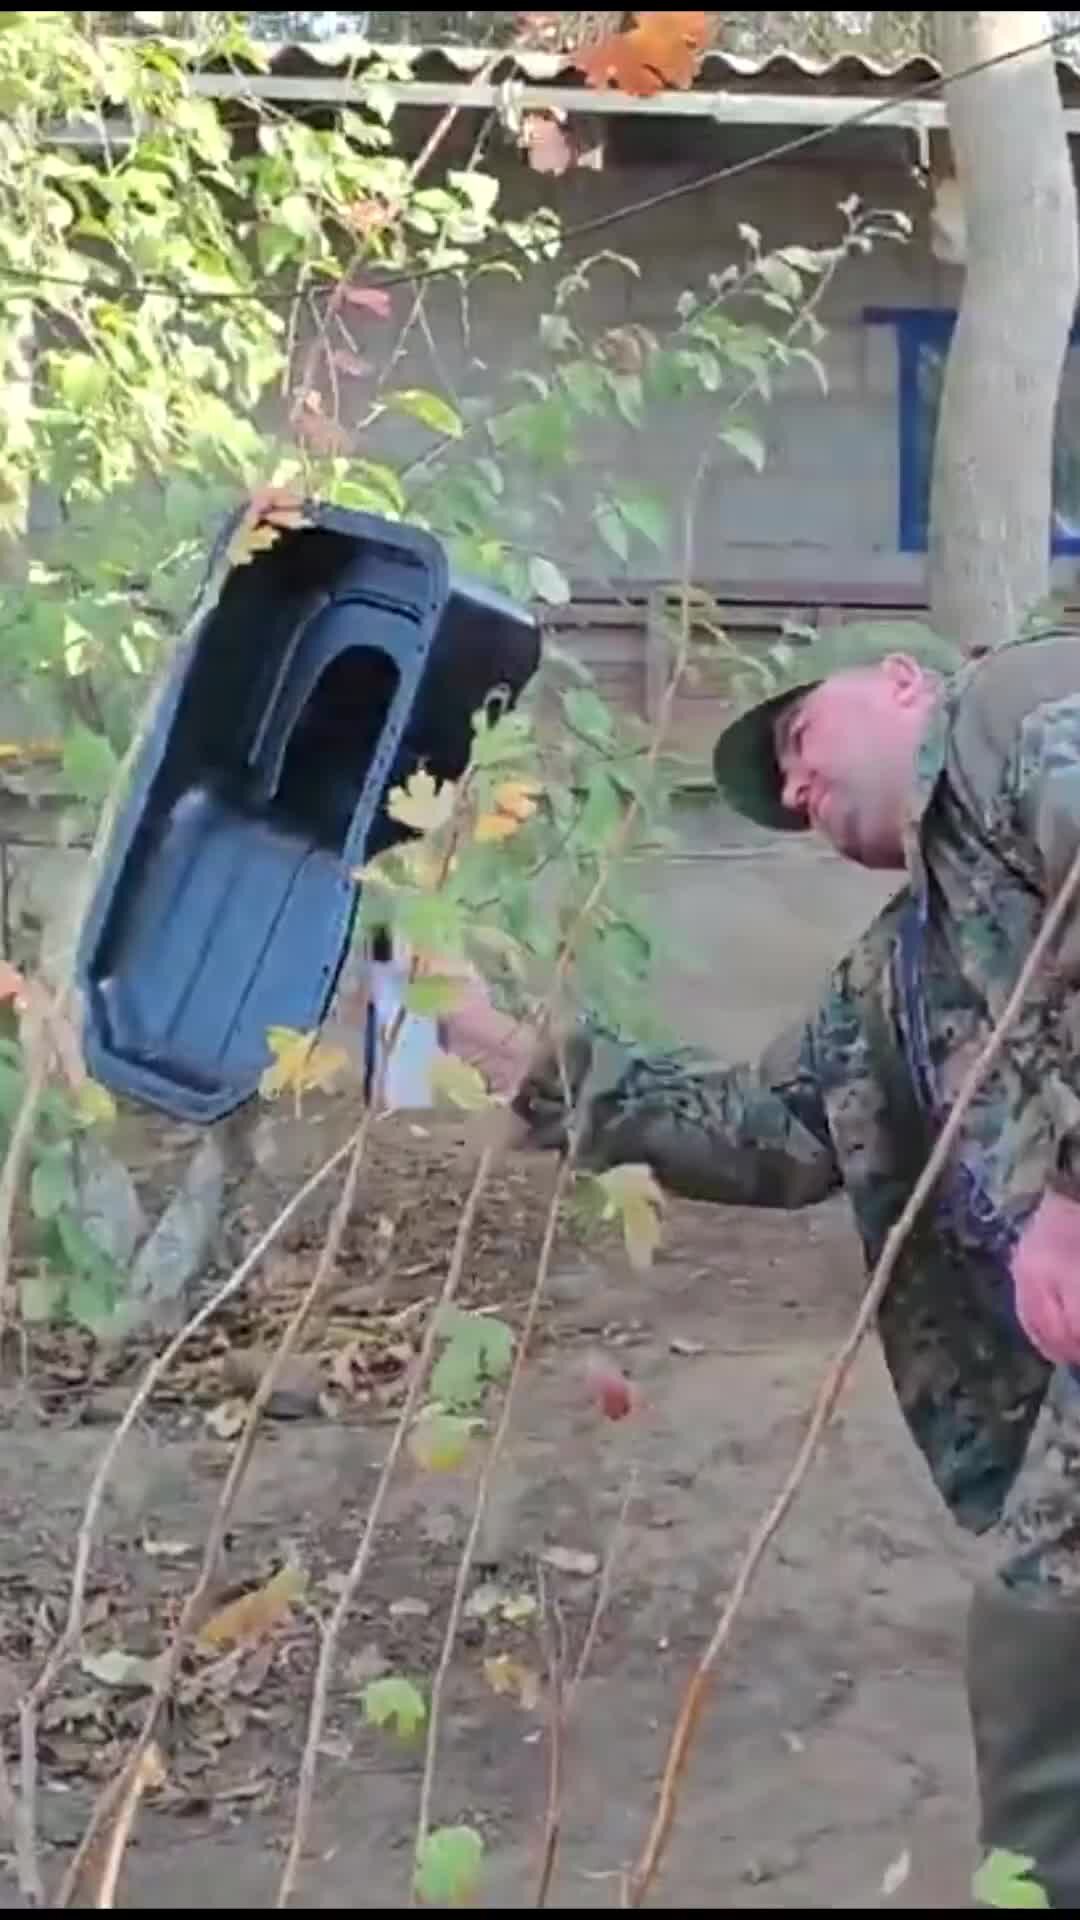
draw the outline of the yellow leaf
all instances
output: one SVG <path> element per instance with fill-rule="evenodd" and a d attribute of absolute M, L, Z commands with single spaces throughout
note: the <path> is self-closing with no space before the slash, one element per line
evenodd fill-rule
<path fill-rule="evenodd" d="M 508 813 L 520 822 L 524 822 L 536 812 L 536 798 L 543 790 L 538 782 L 528 779 L 520 779 L 503 782 L 495 789 L 494 796 L 495 803 L 500 812 Z"/>
<path fill-rule="evenodd" d="M 452 1471 L 462 1464 L 467 1454 L 472 1435 L 472 1422 L 462 1417 L 440 1413 L 426 1413 L 417 1421 L 409 1440 L 410 1451 L 417 1464 L 426 1470 L 447 1472 Z"/>
<path fill-rule="evenodd" d="M 523 1592 L 507 1596 L 501 1605 L 500 1610 L 503 1620 L 512 1625 L 520 1625 L 533 1618 L 538 1610 L 538 1602 L 533 1594 Z"/>
<path fill-rule="evenodd" d="M 477 818 L 474 829 L 474 840 L 479 843 L 498 842 L 511 837 L 519 831 L 522 822 L 510 813 L 484 813 Z"/>
<path fill-rule="evenodd" d="M 116 1121 L 117 1113 L 115 1101 L 107 1089 L 95 1081 L 87 1078 L 79 1088 L 75 1097 L 75 1105 L 81 1121 L 87 1126 L 110 1125 Z"/>
<path fill-rule="evenodd" d="M 540 1703 L 540 1677 L 531 1669 L 510 1655 L 504 1653 L 484 1660 L 484 1669 L 489 1685 L 496 1694 L 512 1697 L 527 1711 L 534 1711 Z"/>
<path fill-rule="evenodd" d="M 641 1271 L 649 1268 L 661 1235 L 660 1220 L 663 1197 L 650 1168 L 645 1165 L 626 1163 L 598 1176 L 606 1200 L 604 1219 L 620 1216 L 628 1256 L 633 1266 Z"/>
<path fill-rule="evenodd" d="M 475 1067 L 451 1053 L 439 1052 L 432 1064 L 429 1077 L 432 1090 L 436 1096 L 441 1095 L 452 1104 L 468 1111 L 480 1111 L 490 1105 L 491 1097 L 481 1074 Z"/>
<path fill-rule="evenodd" d="M 387 811 L 392 819 L 421 833 L 433 833 L 447 825 L 453 813 L 457 795 L 456 783 L 447 781 L 438 786 L 430 774 L 423 770 L 413 774 L 405 787 L 399 786 L 391 789 L 387 803 Z"/>
<path fill-rule="evenodd" d="M 207 1649 L 217 1650 L 262 1638 L 284 1618 L 293 1602 L 302 1596 L 306 1588 L 306 1574 L 296 1565 L 285 1565 L 262 1587 L 230 1603 L 211 1616 L 202 1627 L 198 1637 L 200 1645 Z"/>
<path fill-rule="evenodd" d="M 319 1040 L 317 1031 L 302 1033 L 290 1028 L 274 1026 L 267 1031 L 267 1043 L 274 1056 L 274 1064 L 265 1070 L 260 1081 L 260 1090 L 264 1098 L 273 1099 L 289 1088 L 298 1094 L 315 1089 L 327 1089 L 333 1081 L 348 1065 L 348 1056 L 344 1049 L 331 1046 Z"/>
<path fill-rule="evenodd" d="M 155 1742 L 150 1743 L 139 1758 L 136 1775 L 140 1791 L 157 1791 L 166 1784 L 167 1774 L 161 1750 Z"/>
<path fill-rule="evenodd" d="M 239 567 L 250 563 L 258 552 L 272 548 L 280 538 L 280 529 L 266 524 L 252 525 L 245 520 L 232 538 L 228 551 L 228 559 L 232 567 Z"/>

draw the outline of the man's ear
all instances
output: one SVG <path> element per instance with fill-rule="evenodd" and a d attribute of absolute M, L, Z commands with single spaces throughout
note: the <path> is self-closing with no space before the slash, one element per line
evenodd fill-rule
<path fill-rule="evenodd" d="M 904 705 L 913 704 L 925 690 L 927 677 L 922 667 L 912 656 L 901 652 L 889 654 L 882 663 L 882 668 L 897 699 Z"/>

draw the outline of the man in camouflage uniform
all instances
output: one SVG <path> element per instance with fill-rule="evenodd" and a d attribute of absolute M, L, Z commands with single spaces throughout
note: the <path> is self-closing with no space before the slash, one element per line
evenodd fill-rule
<path fill-rule="evenodd" d="M 972 1060 L 1001 1012 L 1040 922 L 1080 843 L 1080 635 L 1038 635 L 961 666 L 925 628 L 852 627 L 800 651 L 779 690 L 738 718 L 716 744 L 717 785 L 743 814 L 776 831 L 815 827 L 842 853 L 868 867 L 906 869 L 905 884 L 830 977 L 815 1010 L 752 1065 L 697 1072 L 673 1057 L 645 1059 L 578 1034 L 568 1051 L 586 1166 L 646 1161 L 669 1191 L 702 1200 L 794 1209 L 846 1188 L 869 1268 L 876 1261 Z M 880 1309 L 878 1327 L 898 1402 L 936 1485 L 960 1525 L 993 1539 L 997 1570 L 972 1597 L 966 1679 L 979 1778 L 982 1845 L 1028 1855 L 1054 1906 L 1080 1906 L 1080 914 L 1076 912 L 965 1121 L 947 1171 L 907 1243 Z M 514 1105 L 542 1144 L 565 1138 L 560 1078 L 549 1059 L 527 1075 Z"/>

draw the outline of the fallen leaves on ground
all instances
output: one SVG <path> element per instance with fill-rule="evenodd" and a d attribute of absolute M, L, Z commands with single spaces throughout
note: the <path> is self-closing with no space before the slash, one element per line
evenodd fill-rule
<path fill-rule="evenodd" d="M 370 1681 L 361 1696 L 365 1719 L 375 1727 L 393 1726 L 400 1738 L 408 1739 L 424 1724 L 427 1713 L 425 1701 L 416 1686 L 404 1677 L 392 1675 Z"/>
<path fill-rule="evenodd" d="M 541 1683 L 537 1673 L 508 1653 L 501 1653 L 484 1660 L 484 1672 L 489 1685 L 495 1694 L 514 1698 L 525 1711 L 534 1711 L 538 1707 L 541 1695 Z"/>
<path fill-rule="evenodd" d="M 443 1472 L 455 1471 L 467 1458 L 472 1438 L 473 1424 L 467 1419 L 441 1412 L 429 1412 L 418 1419 L 409 1437 L 409 1450 L 416 1464 L 428 1471 Z"/>
<path fill-rule="evenodd" d="M 459 1907 L 473 1904 L 484 1859 L 484 1841 L 474 1829 L 463 1825 L 437 1829 L 426 1836 L 418 1858 L 415 1877 L 415 1892 L 423 1905 Z"/>
<path fill-rule="evenodd" d="M 205 1417 L 207 1426 L 216 1436 L 224 1441 L 230 1441 L 238 1436 L 245 1424 L 248 1412 L 248 1404 L 243 1398 L 233 1397 L 208 1410 Z"/>
<path fill-rule="evenodd" d="M 260 1639 L 273 1630 L 288 1614 L 294 1602 L 304 1595 L 307 1583 L 303 1570 L 293 1565 L 286 1565 L 261 1587 L 222 1607 L 205 1622 L 198 1635 L 199 1644 L 205 1649 L 218 1650 Z"/>
<path fill-rule="evenodd" d="M 482 1582 L 468 1599 L 464 1611 L 467 1618 L 486 1621 L 496 1615 L 507 1624 L 522 1625 L 535 1618 L 538 1611 L 538 1602 L 535 1596 L 526 1592 L 508 1592 L 492 1582 Z"/>
<path fill-rule="evenodd" d="M 156 1684 L 160 1662 L 158 1658 L 150 1659 L 127 1652 L 120 1648 L 111 1648 L 99 1654 L 84 1653 L 80 1661 L 81 1669 L 88 1677 L 96 1679 L 108 1687 L 150 1690 Z"/>
<path fill-rule="evenodd" d="M 545 1550 L 541 1556 L 543 1561 L 557 1571 L 579 1577 L 593 1577 L 599 1570 L 600 1563 L 597 1555 L 592 1552 L 556 1545 Z"/>

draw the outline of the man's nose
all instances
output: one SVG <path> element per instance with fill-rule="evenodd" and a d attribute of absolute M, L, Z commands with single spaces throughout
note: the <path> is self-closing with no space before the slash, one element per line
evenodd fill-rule
<path fill-rule="evenodd" d="M 797 766 L 790 763 L 786 766 L 781 766 L 781 803 L 787 810 L 797 813 L 806 813 L 809 785 L 805 772 Z"/>

